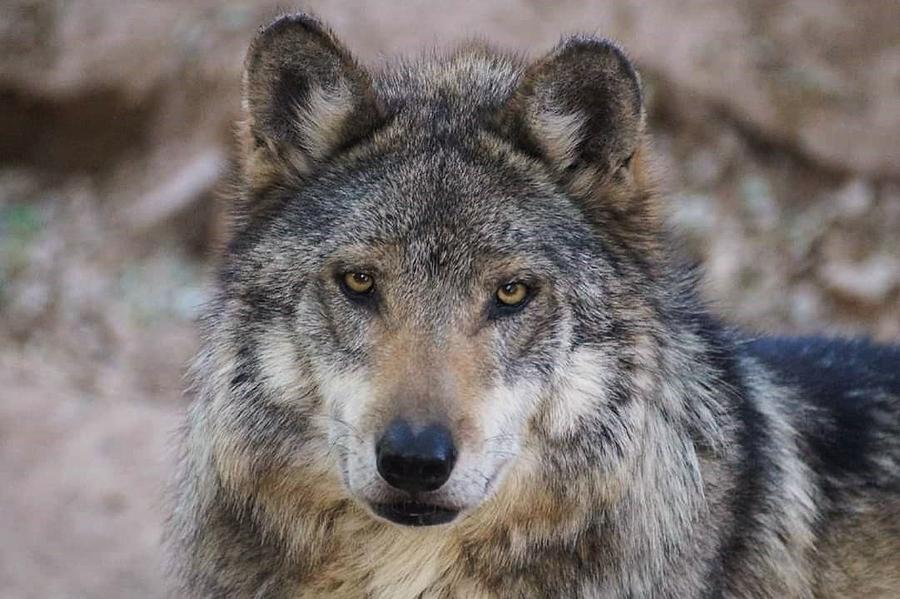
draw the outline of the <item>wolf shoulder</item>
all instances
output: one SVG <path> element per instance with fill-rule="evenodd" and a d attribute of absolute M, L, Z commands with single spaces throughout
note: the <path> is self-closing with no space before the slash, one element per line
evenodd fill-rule
<path fill-rule="evenodd" d="M 838 339 L 822 337 L 774 337 L 754 340 L 743 345 L 744 354 L 776 380 L 776 396 L 756 400 L 778 402 L 798 435 L 799 448 L 818 492 L 816 498 L 818 535 L 817 553 L 820 570 L 815 595 L 824 599 L 857 596 L 880 598 L 895 597 L 900 584 L 900 345 L 878 344 L 865 339 Z"/>
<path fill-rule="evenodd" d="M 811 465 L 822 478 L 852 489 L 882 489 L 900 493 L 900 345 L 881 344 L 865 339 L 841 339 L 822 337 L 771 337 L 752 340 L 743 345 L 744 352 L 765 368 L 788 392 L 782 400 L 795 427 L 805 440 Z"/>
<path fill-rule="evenodd" d="M 814 336 L 816 337 L 764 337 L 749 341 L 744 346 L 747 353 L 761 361 L 786 383 L 797 385 L 813 400 L 828 405 L 854 401 L 853 397 L 870 393 L 879 394 L 900 395 L 900 345 L 876 343 L 865 338 L 845 339 Z"/>
<path fill-rule="evenodd" d="M 847 339 L 823 337 L 764 337 L 747 341 L 742 347 L 745 355 L 751 357 L 768 369 L 776 381 L 793 389 L 795 400 L 801 404 L 840 421 L 844 426 L 859 431 L 868 423 L 865 419 L 880 410 L 900 410 L 900 345 L 877 343 L 864 338 Z"/>

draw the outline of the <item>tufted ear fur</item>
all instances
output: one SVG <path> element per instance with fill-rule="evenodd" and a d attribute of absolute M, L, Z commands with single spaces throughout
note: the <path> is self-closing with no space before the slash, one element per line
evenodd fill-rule
<path fill-rule="evenodd" d="M 593 220 L 604 225 L 630 244 L 641 243 L 646 250 L 653 245 L 658 219 L 644 139 L 645 113 L 639 76 L 623 52 L 609 41 L 587 37 L 573 37 L 563 42 L 547 55 L 527 68 L 518 87 L 500 117 L 501 128 L 518 146 L 545 163 L 551 172 L 573 196 L 578 198 Z"/>
<path fill-rule="evenodd" d="M 250 46 L 245 62 L 243 85 L 243 103 L 245 118 L 242 130 L 244 174 L 252 184 L 263 185 L 285 168 L 302 175 L 312 171 L 336 152 L 353 144 L 375 128 L 379 113 L 369 76 L 326 28 L 313 18 L 305 15 L 291 15 L 281 17 L 260 31 Z"/>
<path fill-rule="evenodd" d="M 623 52 L 609 41 L 576 37 L 564 42 L 550 53 L 529 67 L 510 104 L 511 126 L 523 142 L 561 173 L 590 165 L 602 175 L 607 175 L 627 162 L 638 146 L 644 128 L 644 112 L 639 77 Z"/>

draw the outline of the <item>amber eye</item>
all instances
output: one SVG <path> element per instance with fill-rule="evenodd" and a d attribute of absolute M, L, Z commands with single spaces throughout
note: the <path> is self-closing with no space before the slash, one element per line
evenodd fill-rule
<path fill-rule="evenodd" d="M 503 304 L 509 306 L 515 306 L 519 305 L 527 298 L 529 290 L 525 284 L 518 282 L 512 282 L 498 288 L 496 295 L 497 299 Z"/>
<path fill-rule="evenodd" d="M 343 274 L 343 283 L 346 289 L 355 294 L 365 294 L 370 292 L 374 287 L 374 280 L 370 275 L 358 272 L 351 272 Z"/>

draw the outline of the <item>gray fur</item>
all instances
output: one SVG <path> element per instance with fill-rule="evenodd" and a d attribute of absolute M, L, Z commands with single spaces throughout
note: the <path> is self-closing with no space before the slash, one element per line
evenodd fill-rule
<path fill-rule="evenodd" d="M 191 597 L 734 597 L 897 597 L 900 591 L 900 348 L 822 340 L 748 341 L 718 325 L 694 295 L 692 278 L 672 256 L 652 184 L 638 77 L 620 49 L 600 39 L 572 38 L 534 64 L 479 45 L 368 74 L 315 19 L 291 15 L 263 29 L 247 56 L 238 215 L 205 324 L 205 345 L 195 367 L 195 401 L 189 413 L 170 529 L 174 566 L 185 592 Z M 450 481 L 428 499 L 463 510 L 455 522 L 440 527 L 406 528 L 376 518 L 366 503 L 393 497 L 372 468 L 372 440 L 395 415 L 446 422 L 458 438 L 461 456 Z M 534 294 L 520 311 L 508 314 L 493 303 L 493 289 L 511 280 L 527 282 Z M 366 303 L 352 302 L 339 286 L 341 272 L 372 272 L 378 292 Z"/>

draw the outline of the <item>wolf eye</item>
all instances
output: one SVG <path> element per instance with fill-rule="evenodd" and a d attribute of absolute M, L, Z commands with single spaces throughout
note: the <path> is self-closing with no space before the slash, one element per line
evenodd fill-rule
<path fill-rule="evenodd" d="M 529 288 L 524 284 L 520 282 L 512 282 L 502 286 L 497 289 L 496 296 L 499 302 L 505 306 L 513 307 L 521 305 L 529 295 Z"/>
<path fill-rule="evenodd" d="M 367 294 L 374 289 L 374 281 L 373 277 L 367 274 L 358 272 L 349 272 L 344 274 L 342 279 L 343 287 L 349 292 L 353 294 L 362 295 Z"/>

